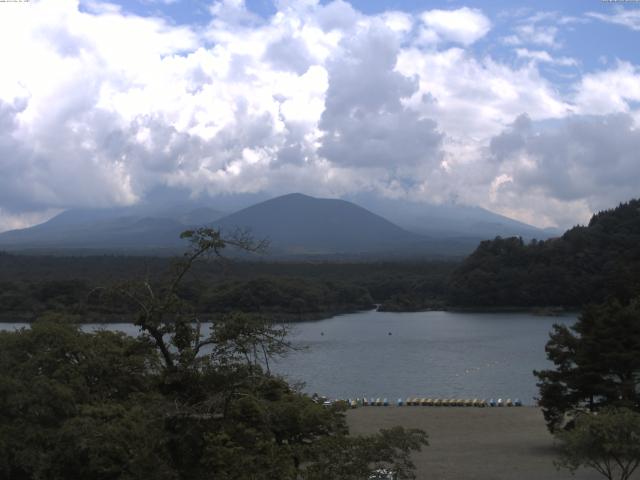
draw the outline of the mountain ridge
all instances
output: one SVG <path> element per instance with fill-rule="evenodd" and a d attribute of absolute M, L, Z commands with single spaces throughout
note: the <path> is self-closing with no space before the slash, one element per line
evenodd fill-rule
<path fill-rule="evenodd" d="M 491 235 L 483 235 L 461 227 L 447 230 L 433 213 L 430 221 L 427 217 L 423 231 L 412 231 L 375 211 L 345 199 L 317 198 L 300 193 L 290 193 L 253 204 L 227 215 L 202 202 L 188 202 L 181 204 L 148 203 L 129 207 L 118 207 L 107 209 L 82 209 L 68 210 L 41 224 L 24 229 L 0 233 L 0 249 L 37 251 L 46 248 L 49 252 L 64 249 L 111 251 L 146 251 L 174 253 L 185 248 L 186 243 L 178 237 L 183 230 L 203 225 L 219 228 L 229 232 L 237 228 L 248 228 L 256 238 L 269 238 L 272 243 L 271 254 L 275 256 L 380 254 L 409 256 L 416 254 L 459 256 L 470 253 L 480 240 L 504 233 L 500 221 L 502 217 L 487 211 L 482 220 L 497 220 L 493 228 L 488 221 L 482 231 Z M 461 216 L 474 211 L 472 207 L 443 207 L 423 206 L 422 213 L 427 216 L 432 212 L 463 212 L 452 220 L 453 224 L 465 226 Z M 542 230 L 523 224 L 523 233 L 534 231 L 540 239 L 545 237 Z M 403 204 L 387 203 L 399 211 L 403 210 Z"/>
<path fill-rule="evenodd" d="M 298 193 L 293 193 L 274 198 L 246 208 L 214 222 L 214 226 L 223 230 L 248 227 L 255 236 L 268 238 L 282 253 L 298 252 L 316 254 L 369 252 L 378 250 L 391 249 L 423 240 L 419 235 L 406 231 L 384 218 L 356 204 L 340 199 L 320 199 Z"/>

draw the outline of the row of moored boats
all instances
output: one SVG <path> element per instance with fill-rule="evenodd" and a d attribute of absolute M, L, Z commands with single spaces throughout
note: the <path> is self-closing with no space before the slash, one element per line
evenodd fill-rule
<path fill-rule="evenodd" d="M 513 407 L 522 406 L 522 402 L 518 399 L 513 400 L 509 398 L 504 400 L 502 398 L 494 399 L 478 399 L 430 398 L 409 397 L 404 400 L 399 397 L 396 402 L 396 406 L 445 406 L 468 407 Z M 387 398 L 365 398 L 348 399 L 347 403 L 350 407 L 355 408 L 362 406 L 389 406 L 390 404 Z"/>

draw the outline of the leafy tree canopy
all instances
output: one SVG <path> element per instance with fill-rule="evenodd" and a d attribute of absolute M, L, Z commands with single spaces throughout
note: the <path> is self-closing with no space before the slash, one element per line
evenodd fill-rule
<path fill-rule="evenodd" d="M 370 437 L 349 437 L 342 405 L 323 407 L 269 371 L 269 357 L 287 352 L 286 332 L 262 318 L 234 312 L 216 320 L 209 331 L 204 331 L 198 316 L 180 296 L 180 286 L 195 262 L 213 252 L 214 256 L 231 243 L 248 250 L 261 247 L 246 237 L 224 239 L 214 230 L 202 229 L 184 234 L 192 240 L 192 248 L 174 267 L 169 282 L 159 284 L 146 280 L 123 283 L 108 293 L 137 306 L 141 335 L 135 338 L 112 332 L 85 333 L 58 315 L 33 324 L 30 329 L 0 333 L 0 477 L 21 480 L 88 478 L 99 480 L 132 479 L 273 479 L 366 478 L 378 468 L 392 469 L 399 479 L 416 478 L 409 454 L 427 444 L 426 434 L 418 430 L 391 429 Z"/>
<path fill-rule="evenodd" d="M 560 442 L 560 458 L 556 465 L 562 468 L 568 468 L 572 473 L 582 466 L 593 469 L 609 480 L 628 480 L 640 464 L 640 414 L 628 409 L 605 409 L 596 415 L 588 414 L 582 414 L 576 420 L 576 425 L 572 430 L 559 433 L 557 437 Z"/>

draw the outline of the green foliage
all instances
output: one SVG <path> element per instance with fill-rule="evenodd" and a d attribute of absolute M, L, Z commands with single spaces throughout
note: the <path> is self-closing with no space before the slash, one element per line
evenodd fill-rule
<path fill-rule="evenodd" d="M 323 480 L 328 478 L 350 480 L 358 480 L 370 478 L 377 471 L 392 471 L 396 480 L 415 479 L 414 466 L 410 457 L 411 452 L 429 444 L 425 432 L 415 429 L 406 430 L 401 427 L 395 427 L 387 430 L 381 430 L 379 434 L 367 437 L 328 436 L 324 438 L 312 450 L 311 454 L 312 462 L 303 469 L 302 478 L 306 480 Z"/>
<path fill-rule="evenodd" d="M 571 329 L 556 324 L 546 347 L 547 356 L 555 365 L 555 369 L 533 372 L 539 378 L 540 401 L 549 429 L 554 430 L 563 425 L 567 414 L 586 409 L 592 411 L 608 405 L 613 405 L 640 410 L 640 310 L 640 295 L 626 305 L 614 300 L 598 305 L 591 305 L 584 310 L 576 324 Z"/>
<path fill-rule="evenodd" d="M 633 200 L 612 210 L 601 212 L 593 216 L 588 227 L 576 227 L 567 231 L 562 237 L 545 241 L 533 241 L 527 245 L 519 238 L 497 238 L 492 241 L 485 241 L 452 273 L 448 286 L 449 300 L 451 304 L 469 306 L 517 306 L 526 307 L 551 305 L 577 307 L 593 301 L 600 302 L 611 296 L 627 301 L 640 289 L 640 200 Z"/>
<path fill-rule="evenodd" d="M 218 284 L 209 290 L 201 304 L 201 310 L 206 311 L 225 312 L 235 310 L 247 312 L 303 314 L 327 311 L 349 311 L 372 308 L 373 301 L 367 290 L 361 287 L 333 282 L 326 282 L 310 281 L 302 279 L 276 279 L 263 277 L 245 281 L 240 281 Z"/>
<path fill-rule="evenodd" d="M 557 463 L 558 467 L 566 468 L 573 472 L 582 467 L 593 468 L 609 480 L 617 479 L 622 480 L 628 480 L 640 464 L 640 414 L 627 409 L 605 409 L 597 414 L 583 414 L 576 418 L 575 427 L 571 430 L 556 434 L 560 444 L 560 458 Z"/>
<path fill-rule="evenodd" d="M 157 397 L 153 392 L 158 363 L 154 349 L 145 341 L 110 332 L 100 332 L 89 335 L 66 323 L 37 322 L 28 330 L 0 333 L 0 462 L 0 468 L 3 478 L 29 479 L 108 478 L 135 478 L 130 471 L 151 469 L 147 464 L 154 455 L 147 444 L 157 438 L 153 427 L 162 417 L 151 417 Z M 121 476 L 115 467 L 121 464 Z"/>
<path fill-rule="evenodd" d="M 289 349 L 284 330 L 273 325 L 268 319 L 235 312 L 216 319 L 210 331 L 203 333 L 197 312 L 181 297 L 182 283 L 197 261 L 212 252 L 217 255 L 228 243 L 213 230 L 203 229 L 187 233 L 193 247 L 172 269 L 166 282 L 128 281 L 110 290 L 109 298 L 124 300 L 137 308 L 136 323 L 142 331 L 137 339 L 110 332 L 84 333 L 60 314 L 49 315 L 27 329 L 0 333 L 0 475 L 4 478 L 26 480 L 83 478 L 100 479 L 217 479 L 242 480 L 320 478 L 346 479 L 367 477 L 381 464 L 398 473 L 398 478 L 414 478 L 409 454 L 427 444 L 424 432 L 393 429 L 372 437 L 349 437 L 342 405 L 324 407 L 269 372 L 269 359 Z M 236 245 L 251 250 L 255 244 L 244 236 Z"/>
<path fill-rule="evenodd" d="M 419 310 L 444 304 L 446 278 L 457 263 L 431 261 L 427 262 L 313 263 L 237 261 L 232 263 L 211 261 L 195 263 L 178 287 L 181 300 L 200 313 L 220 314 L 235 311 L 258 313 L 286 321 L 296 321 L 373 308 L 373 304 L 382 304 L 385 310 Z M 99 286 L 121 283 L 131 278 L 147 277 L 154 288 L 160 288 L 171 280 L 170 258 L 102 256 L 70 257 L 6 255 L 0 255 L 0 320 L 32 320 L 48 312 L 79 315 L 82 321 L 132 321 L 138 307 L 134 302 L 112 295 Z"/>

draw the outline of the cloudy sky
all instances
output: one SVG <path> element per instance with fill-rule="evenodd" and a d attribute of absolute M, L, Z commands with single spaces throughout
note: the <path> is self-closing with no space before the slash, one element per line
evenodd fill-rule
<path fill-rule="evenodd" d="M 297 191 L 319 196 L 342 197 L 361 193 L 435 203 L 454 202 L 480 206 L 540 226 L 566 226 L 586 221 L 590 213 L 640 195 L 640 3 L 588 0 L 512 2 L 500 1 L 334 0 L 225 0 L 221 1 L 131 0 L 110 3 L 80 0 L 0 2 L 0 231 L 35 224 L 68 207 L 134 205 L 156 188 L 177 189 L 198 198 L 250 193 L 279 194 Z"/>

